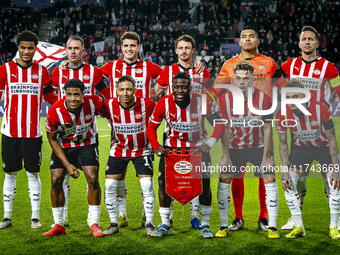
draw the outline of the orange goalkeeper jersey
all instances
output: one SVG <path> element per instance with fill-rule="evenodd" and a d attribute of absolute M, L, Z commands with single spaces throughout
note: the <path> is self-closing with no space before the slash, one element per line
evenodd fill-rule
<path fill-rule="evenodd" d="M 224 63 L 223 67 L 222 67 L 218 76 L 215 81 L 215 84 L 233 84 L 233 80 L 234 74 L 233 69 L 235 65 L 241 61 L 247 61 L 251 63 L 254 67 L 254 79 L 253 86 L 257 88 L 265 93 L 271 97 L 272 95 L 272 84 L 271 79 L 277 68 L 277 66 L 273 59 L 269 57 L 260 54 L 256 54 L 252 59 L 245 59 L 240 55 L 232 58 Z M 216 89 L 217 93 L 220 95 L 227 91 L 224 89 Z"/>

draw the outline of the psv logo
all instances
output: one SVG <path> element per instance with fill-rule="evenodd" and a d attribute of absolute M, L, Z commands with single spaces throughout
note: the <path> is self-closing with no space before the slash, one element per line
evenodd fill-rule
<path fill-rule="evenodd" d="M 90 76 L 88 75 L 84 75 L 83 78 L 85 80 L 89 80 L 90 78 Z"/>
<path fill-rule="evenodd" d="M 143 70 L 139 68 L 138 70 L 137 68 L 135 72 L 138 74 L 140 74 L 144 71 Z"/>
<path fill-rule="evenodd" d="M 32 74 L 34 75 L 31 75 L 32 79 L 38 79 L 40 77 L 36 74 Z"/>
<path fill-rule="evenodd" d="M 186 174 L 190 172 L 191 172 L 192 168 L 192 166 L 190 162 L 186 161 L 182 161 L 184 160 L 177 162 L 174 166 L 174 170 L 180 174 Z"/>

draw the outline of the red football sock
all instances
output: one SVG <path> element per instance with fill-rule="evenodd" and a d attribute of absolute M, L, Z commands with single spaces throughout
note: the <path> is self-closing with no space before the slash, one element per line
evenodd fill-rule
<path fill-rule="evenodd" d="M 235 210 L 235 218 L 238 218 L 242 220 L 243 222 L 243 215 L 242 211 L 243 209 L 244 191 L 244 179 L 242 178 L 233 178 L 231 186 L 233 201 L 234 206 Z"/>
<path fill-rule="evenodd" d="M 268 219 L 268 213 L 266 203 L 266 192 L 264 183 L 263 178 L 259 178 L 259 185 L 258 189 L 259 195 L 260 208 L 259 221 L 261 218 L 265 218 Z"/>

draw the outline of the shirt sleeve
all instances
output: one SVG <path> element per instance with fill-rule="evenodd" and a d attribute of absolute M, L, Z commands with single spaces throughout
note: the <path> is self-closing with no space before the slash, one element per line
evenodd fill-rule
<path fill-rule="evenodd" d="M 169 82 L 169 66 L 165 66 L 162 72 L 161 72 L 157 81 L 158 86 L 162 88 L 166 88 L 170 85 Z"/>
<path fill-rule="evenodd" d="M 58 128 L 58 124 L 55 117 L 54 116 L 56 115 L 55 108 L 53 107 L 51 107 L 48 112 L 45 123 L 45 127 L 47 132 L 52 133 L 56 133 Z"/>
<path fill-rule="evenodd" d="M 152 68 L 153 70 L 152 75 L 152 79 L 157 79 L 163 70 L 161 67 L 156 64 L 155 64 L 151 62 L 149 63 L 152 63 Z"/>
<path fill-rule="evenodd" d="M 153 113 L 150 118 L 150 121 L 155 124 L 158 125 L 160 125 L 162 122 L 163 118 L 165 114 L 164 106 L 165 102 L 163 97 L 162 99 L 159 100 L 155 107 L 155 109 Z"/>
<path fill-rule="evenodd" d="M 110 76 L 112 73 L 112 62 L 114 61 L 110 61 L 103 66 L 99 68 L 100 71 L 102 75 L 106 78 L 110 77 Z"/>
<path fill-rule="evenodd" d="M 7 81 L 7 74 L 5 65 L 3 64 L 0 68 L 0 99 L 2 94 L 4 89 L 5 89 Z"/>
<path fill-rule="evenodd" d="M 51 82 L 52 86 L 54 89 L 58 89 L 59 87 L 59 73 L 58 66 L 57 69 L 56 67 L 52 73 L 52 77 L 51 81 L 52 80 Z"/>
<path fill-rule="evenodd" d="M 44 87 L 50 84 L 51 83 L 51 79 L 48 71 L 46 67 L 43 67 L 42 72 L 42 83 L 43 87 Z"/>

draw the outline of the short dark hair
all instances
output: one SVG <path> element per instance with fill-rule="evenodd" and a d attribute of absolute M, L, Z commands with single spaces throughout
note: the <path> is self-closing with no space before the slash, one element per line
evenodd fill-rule
<path fill-rule="evenodd" d="M 286 83 L 284 87 L 297 88 L 304 88 L 304 86 L 301 82 L 294 80 L 292 81 L 288 81 L 290 82 Z"/>
<path fill-rule="evenodd" d="M 243 28 L 240 34 L 241 37 L 243 31 L 246 30 L 254 30 L 255 32 L 256 38 L 258 36 L 257 33 L 257 31 L 254 27 L 250 26 L 247 26 L 243 27 Z"/>
<path fill-rule="evenodd" d="M 180 79 L 180 78 L 189 80 L 190 84 L 191 83 L 191 79 L 190 75 L 185 72 L 179 72 L 174 76 L 172 81 L 174 82 L 175 79 Z"/>
<path fill-rule="evenodd" d="M 253 76 L 254 72 L 254 67 L 250 62 L 246 61 L 242 61 L 238 62 L 233 68 L 233 71 L 234 73 L 239 70 L 250 72 Z"/>
<path fill-rule="evenodd" d="M 125 81 L 128 81 L 132 83 L 135 88 L 135 79 L 128 75 L 124 75 L 122 76 L 118 79 L 117 86 L 118 88 L 118 84 Z"/>
<path fill-rule="evenodd" d="M 18 37 L 17 40 L 17 45 L 21 45 L 20 44 L 21 41 L 34 42 L 35 46 L 39 45 L 38 44 L 39 39 L 37 35 L 34 33 L 30 31 L 24 30 L 26 31 L 21 32 Z"/>
<path fill-rule="evenodd" d="M 195 46 L 195 40 L 193 39 L 194 38 L 188 35 L 183 35 L 179 37 L 175 42 L 175 47 L 177 48 L 178 43 L 181 41 L 183 41 L 188 42 L 192 44 L 192 47 L 194 50 Z"/>
<path fill-rule="evenodd" d="M 67 81 L 64 86 L 65 92 L 67 88 L 79 88 L 83 93 L 85 89 L 85 86 L 83 82 L 81 80 L 77 79 L 71 79 Z"/>
<path fill-rule="evenodd" d="M 129 32 L 125 32 L 121 38 L 121 42 L 123 45 L 123 41 L 126 39 L 135 40 L 137 41 L 137 45 L 140 45 L 140 38 L 138 34 L 134 32 L 130 31 Z"/>
<path fill-rule="evenodd" d="M 316 29 L 314 27 L 310 26 L 304 26 L 301 31 L 300 37 L 302 33 L 306 31 L 310 31 L 314 33 L 316 37 L 317 40 L 318 38 L 318 33 Z"/>

